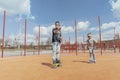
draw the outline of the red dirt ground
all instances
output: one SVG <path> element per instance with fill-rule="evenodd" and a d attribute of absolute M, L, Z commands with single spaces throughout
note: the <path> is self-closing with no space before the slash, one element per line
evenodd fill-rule
<path fill-rule="evenodd" d="M 54 69 L 53 70 L 51 62 L 52 63 L 51 55 L 43 55 L 27 56 L 9 57 L 1 59 L 0 60 L 0 80 L 120 80 L 120 55 L 114 56 L 108 56 L 106 55 L 102 56 L 98 55 L 97 58 L 97 63 L 95 64 L 90 64 L 88 63 L 88 59 L 89 57 L 85 55 L 78 55 L 78 56 L 71 54 L 73 55 L 67 55 L 61 54 L 62 65 L 63 66 L 56 69 Z"/>

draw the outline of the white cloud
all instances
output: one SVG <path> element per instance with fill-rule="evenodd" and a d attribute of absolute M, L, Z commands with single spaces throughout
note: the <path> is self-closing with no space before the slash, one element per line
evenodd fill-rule
<path fill-rule="evenodd" d="M 41 41 L 45 42 L 49 37 L 52 37 L 52 29 L 56 27 L 53 25 L 49 25 L 51 26 L 42 26 L 40 27 L 40 31 Z M 66 34 L 72 32 L 74 31 L 73 28 L 74 27 L 69 26 L 62 26 L 61 31 L 63 35 L 64 38 L 64 35 L 68 35 Z M 39 28 L 38 26 L 35 26 L 33 30 L 34 32 L 34 34 L 35 32 L 37 36 Z"/>
<path fill-rule="evenodd" d="M 120 18 L 120 0 L 110 0 L 110 2 L 112 9 L 111 9 L 113 13 L 116 18 Z"/>
<path fill-rule="evenodd" d="M 46 40 L 50 37 L 52 37 L 52 29 L 56 26 L 52 25 L 49 25 L 51 26 L 41 26 L 40 28 L 41 40 L 47 41 Z M 69 34 L 67 33 L 73 33 L 74 31 L 73 26 L 62 26 L 61 30 L 63 38 L 64 37 L 67 35 Z M 85 22 L 78 22 L 78 26 L 77 24 L 78 29 L 83 30 L 87 30 L 88 26 L 89 28 L 90 23 L 87 21 Z M 35 26 L 33 30 L 36 34 L 37 36 L 39 28 L 38 26 L 37 26 Z"/>
<path fill-rule="evenodd" d="M 3 12 L 5 9 L 7 13 L 7 15 L 13 16 L 14 15 L 19 15 L 20 19 L 19 17 L 20 20 L 21 16 L 25 16 L 29 19 L 36 19 L 34 18 L 36 17 L 32 16 L 31 12 L 30 8 L 31 10 L 30 0 L 16 0 L 12 1 L 8 0 L 9 1 L 4 0 L 0 0 L 0 13 L 4 13 Z"/>
<path fill-rule="evenodd" d="M 13 40 L 15 39 L 15 35 L 10 35 L 9 34 L 8 39 Z"/>
<path fill-rule="evenodd" d="M 78 43 L 84 42 L 83 41 L 83 36 L 78 36 L 78 40 L 77 38 Z"/>
<path fill-rule="evenodd" d="M 66 33 L 73 32 L 74 31 L 73 27 L 69 26 L 62 26 L 62 33 Z"/>
<path fill-rule="evenodd" d="M 95 27 L 91 27 L 91 28 L 88 29 L 92 31 L 97 31 L 99 29 Z"/>
<path fill-rule="evenodd" d="M 117 28 L 120 27 L 120 22 L 108 22 L 110 23 L 106 23 L 102 24 L 101 29 L 103 30 L 115 27 Z"/>
<path fill-rule="evenodd" d="M 49 27 L 41 26 L 40 28 L 40 32 L 41 36 L 49 36 Z M 37 35 L 39 31 L 39 27 L 37 26 L 36 27 L 35 26 L 33 30 Z"/>
<path fill-rule="evenodd" d="M 78 22 L 78 30 L 84 31 L 89 29 L 91 31 L 99 31 L 99 30 L 98 26 L 94 27 L 90 27 L 90 22 L 88 21 L 84 22 Z M 120 22 L 110 22 L 108 23 L 103 23 L 101 26 L 101 30 L 104 31 L 102 30 L 113 29 L 115 27 L 117 31 L 119 29 L 120 31 Z"/>
<path fill-rule="evenodd" d="M 51 26 L 45 27 L 46 26 L 41 26 L 40 28 L 40 32 L 41 36 L 50 36 L 51 32 L 52 34 L 52 29 L 56 26 L 52 25 Z M 74 31 L 72 27 L 70 26 L 62 26 L 61 31 L 62 29 L 62 33 L 74 32 L 72 31 Z M 35 27 L 33 28 L 35 29 L 33 29 L 35 33 L 38 33 L 39 27 L 37 26 Z"/>
<path fill-rule="evenodd" d="M 101 27 L 102 29 L 102 40 L 106 40 L 113 39 L 113 31 L 114 31 L 113 27 L 117 28 L 116 29 L 116 32 L 119 32 L 120 28 L 120 22 L 111 22 L 107 23 L 103 23 Z M 93 37 L 97 40 L 99 40 L 99 33 L 98 28 L 99 27 L 91 27 L 90 29 L 89 25 L 90 27 L 90 23 L 88 21 L 84 22 L 78 22 L 79 24 L 79 29 L 85 31 L 86 29 L 87 31 L 89 27 L 89 30 L 93 30 L 91 31 L 97 30 L 98 32 L 94 33 L 93 32 Z M 47 37 L 51 37 L 52 33 L 52 29 L 56 26 L 52 25 L 49 25 L 51 26 L 41 26 L 41 30 L 40 28 L 41 34 L 41 40 L 43 41 L 45 41 L 49 38 Z M 67 37 L 65 36 L 69 34 L 67 33 L 70 33 L 75 34 L 73 33 L 74 31 L 74 30 L 72 26 L 62 26 L 62 33 L 64 38 L 63 39 Z M 34 31 L 37 35 L 38 33 L 38 26 L 34 27 Z M 78 36 L 78 41 L 81 42 L 82 42 L 83 38 L 83 36 Z M 72 43 L 74 40 L 75 39 L 72 39 Z M 85 27 L 80 27 L 83 26 Z"/>
<path fill-rule="evenodd" d="M 115 32 L 111 29 L 102 33 L 102 40 L 109 40 L 113 39 L 114 33 Z"/>
<path fill-rule="evenodd" d="M 24 34 L 20 33 L 22 34 L 15 35 L 11 34 L 5 39 L 8 40 L 9 40 L 12 46 L 14 44 L 12 43 L 16 40 L 18 42 L 20 42 L 20 44 L 24 44 Z M 37 43 L 36 38 L 36 36 L 32 34 L 29 34 L 29 32 L 26 36 L 26 43 L 29 44 L 32 42 L 36 44 Z"/>
<path fill-rule="evenodd" d="M 120 29 L 120 22 L 111 22 L 107 23 L 103 23 L 101 27 L 102 33 L 102 40 L 109 40 L 113 39 L 114 33 L 114 26 L 115 28 L 115 33 L 119 33 Z M 99 40 L 99 31 L 98 33 L 93 36 L 98 40 Z"/>
<path fill-rule="evenodd" d="M 87 30 L 90 24 L 90 22 L 88 21 L 84 21 L 86 22 L 78 22 L 77 27 L 77 29 L 82 31 L 83 30 Z"/>
<path fill-rule="evenodd" d="M 42 26 L 40 26 L 40 36 L 41 42 L 46 42 L 49 37 L 52 37 L 52 30 L 54 27 L 54 25 L 50 25 L 52 26 L 46 26 L 48 27 Z M 33 29 L 34 32 L 37 36 L 39 31 L 39 26 L 35 26 Z"/>

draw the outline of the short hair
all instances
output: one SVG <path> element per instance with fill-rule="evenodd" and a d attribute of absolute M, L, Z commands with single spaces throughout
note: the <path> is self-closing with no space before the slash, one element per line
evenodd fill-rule
<path fill-rule="evenodd" d="M 55 21 L 55 25 L 57 23 L 61 23 L 59 21 Z"/>
<path fill-rule="evenodd" d="M 92 36 L 91 32 L 86 35 L 88 36 Z"/>

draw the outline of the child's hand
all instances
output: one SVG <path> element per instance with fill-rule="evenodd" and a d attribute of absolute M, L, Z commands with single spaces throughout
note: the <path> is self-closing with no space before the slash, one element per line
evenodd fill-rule
<path fill-rule="evenodd" d="M 60 42 L 62 41 L 62 37 L 59 38 Z"/>
<path fill-rule="evenodd" d="M 89 50 L 89 47 L 87 45 L 87 50 Z"/>

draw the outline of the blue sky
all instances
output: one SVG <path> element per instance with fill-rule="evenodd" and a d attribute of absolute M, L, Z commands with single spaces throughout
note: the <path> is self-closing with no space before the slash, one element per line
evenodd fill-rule
<path fill-rule="evenodd" d="M 19 38 L 22 40 L 23 40 L 24 28 L 24 19 L 27 19 L 28 22 L 27 27 L 27 36 L 28 42 L 33 42 L 37 36 L 38 28 L 39 23 L 41 26 L 41 41 L 44 41 L 48 39 L 51 35 L 51 30 L 54 26 L 54 22 L 57 20 L 61 21 L 63 38 L 65 40 L 68 40 L 69 35 L 70 36 L 72 40 L 70 41 L 74 42 L 74 30 L 73 28 L 75 19 L 77 20 L 78 34 L 78 38 L 79 42 L 82 42 L 82 36 L 85 35 L 85 40 L 87 39 L 86 36 L 87 33 L 90 32 L 93 34 L 93 37 L 98 40 L 99 39 L 98 24 L 98 16 L 102 17 L 101 18 L 102 38 L 103 40 L 112 39 L 113 39 L 113 27 L 116 27 L 116 33 L 118 33 L 120 29 L 120 0 L 14 0 L 10 1 L 0 0 L 0 39 L 2 36 L 2 30 L 3 16 L 3 12 L 5 9 L 7 13 L 6 28 L 5 38 L 8 39 L 14 40 L 15 38 Z"/>
<path fill-rule="evenodd" d="M 93 21 L 91 20 L 93 19 L 99 15 L 102 17 L 104 17 L 106 14 L 107 16 L 111 15 L 111 11 L 110 9 L 111 7 L 109 3 L 109 0 L 31 0 L 31 5 L 34 5 L 32 6 L 31 6 L 31 10 L 33 15 L 37 15 L 36 17 L 38 22 L 42 22 L 41 23 L 46 25 L 47 22 L 47 24 L 51 24 L 56 20 L 60 20 L 62 23 L 67 24 L 69 25 L 70 23 L 68 22 L 72 22 L 74 19 L 81 20 L 89 20 Z"/>

